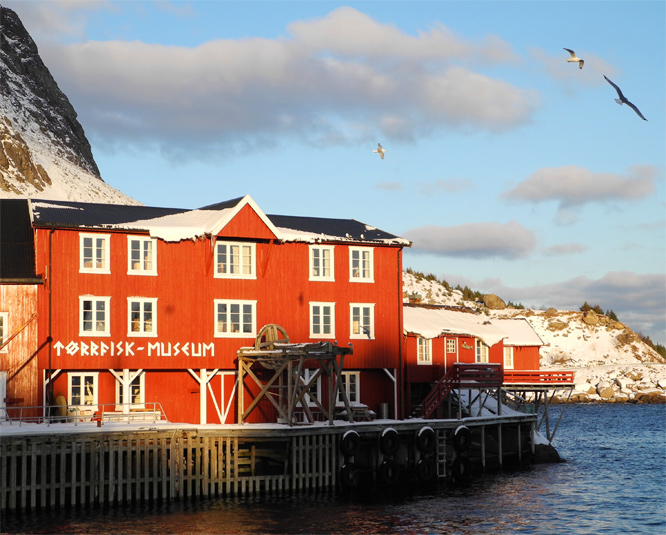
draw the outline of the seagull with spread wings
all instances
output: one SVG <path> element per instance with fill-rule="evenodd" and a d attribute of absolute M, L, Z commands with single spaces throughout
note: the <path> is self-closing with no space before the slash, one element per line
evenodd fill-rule
<path fill-rule="evenodd" d="M 578 62 L 579 66 L 579 69 L 582 69 L 584 64 L 584 60 L 578 58 L 573 50 L 566 48 L 563 49 L 569 52 L 571 57 L 566 60 L 568 62 L 574 62 L 572 63 Z"/>
<path fill-rule="evenodd" d="M 646 121 L 647 120 L 642 114 L 638 108 L 625 97 L 619 87 L 604 75 L 604 77 L 609 84 L 614 87 L 619 97 L 614 100 L 620 105 L 626 104 L 634 110 L 639 117 Z"/>
<path fill-rule="evenodd" d="M 373 150 L 374 153 L 378 153 L 381 159 L 383 160 L 385 151 L 380 143 L 378 143 L 378 146 L 376 150 Z"/>

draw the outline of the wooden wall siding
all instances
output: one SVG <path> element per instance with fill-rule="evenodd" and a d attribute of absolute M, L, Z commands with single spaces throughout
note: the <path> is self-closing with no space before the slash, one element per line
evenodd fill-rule
<path fill-rule="evenodd" d="M 270 240 L 277 238 L 261 219 L 250 205 L 246 204 L 226 226 L 219 233 L 222 239 L 227 237 L 232 238 L 246 238 Z"/>
<path fill-rule="evenodd" d="M 79 232 L 56 229 L 53 239 L 54 264 L 52 269 L 53 295 L 53 339 L 66 345 L 69 341 L 118 342 L 134 342 L 136 347 L 156 342 L 171 343 L 215 344 L 215 356 L 190 357 L 180 354 L 179 366 L 205 368 L 232 367 L 237 348 L 253 344 L 254 338 L 214 338 L 214 299 L 245 299 L 257 301 L 257 329 L 268 323 L 277 323 L 285 327 L 293 341 L 309 341 L 309 302 L 314 301 L 335 302 L 335 339 L 341 344 L 354 343 L 354 368 L 393 367 L 397 357 L 397 339 L 401 310 L 399 300 L 399 277 L 394 273 L 401 249 L 392 247 L 375 248 L 375 284 L 349 282 L 347 246 L 336 246 L 336 283 L 308 281 L 308 245 L 260 243 L 257 247 L 259 260 L 269 256 L 264 275 L 257 280 L 213 278 L 213 257 L 210 240 L 186 241 L 176 244 L 157 241 L 158 276 L 127 275 L 127 237 L 123 234 L 111 234 L 111 274 L 80 274 L 78 264 Z M 78 321 L 79 299 L 81 295 L 111 296 L 111 335 L 107 337 L 80 337 Z M 157 298 L 157 338 L 127 337 L 127 297 Z M 350 339 L 349 334 L 349 302 L 375 303 L 375 340 Z M 73 360 L 83 369 L 106 368 L 122 368 L 116 357 L 96 355 L 73 359 L 62 351 L 57 367 L 68 368 Z M 171 368 L 172 364 L 169 359 L 147 355 L 143 353 L 133 355 L 131 368 Z M 46 230 L 40 230 L 38 267 L 48 263 L 48 238 Z M 42 290 L 40 316 L 48 316 L 46 291 Z"/>
<path fill-rule="evenodd" d="M 0 352 L 0 369 L 7 372 L 7 385 L 6 397 L 11 398 L 23 398 L 20 403 L 11 404 L 7 406 L 37 406 L 41 397 L 41 375 L 39 369 L 37 357 L 39 318 L 29 322 L 23 330 L 5 346 L 6 352 Z M 8 312 L 8 323 L 5 327 L 5 338 L 9 337 L 31 319 L 38 309 L 37 304 L 37 285 L 18 285 L 0 284 L 0 312 Z M 42 326 L 45 330 L 47 325 L 42 322 Z"/>
<path fill-rule="evenodd" d="M 223 230 L 217 240 L 223 240 L 228 233 L 234 238 L 256 241 L 257 279 L 226 279 L 214 277 L 215 254 L 213 241 L 209 239 L 185 240 L 178 243 L 157 242 L 157 276 L 127 275 L 128 234 L 99 230 L 110 235 L 110 274 L 79 273 L 79 230 L 56 229 L 51 238 L 52 267 L 49 271 L 49 229 L 36 229 L 37 270 L 54 286 L 52 324 L 54 345 L 61 344 L 52 354 L 52 368 L 79 371 L 100 371 L 99 403 L 114 403 L 116 384 L 108 369 L 146 369 L 146 402 L 161 402 L 170 420 L 199 422 L 199 386 L 186 370 L 235 370 L 237 349 L 254 344 L 254 336 L 243 338 L 219 338 L 214 336 L 214 299 L 257 300 L 256 330 L 266 324 L 276 323 L 285 327 L 292 341 L 315 341 L 310 336 L 310 301 L 335 302 L 335 339 L 341 345 L 354 344 L 354 354 L 345 361 L 345 369 L 366 370 L 397 367 L 400 339 L 402 310 L 401 295 L 401 247 L 374 247 L 374 284 L 349 282 L 348 244 L 335 244 L 335 282 L 309 281 L 309 243 L 279 243 L 250 207 L 246 206 Z M 110 336 L 79 336 L 79 297 L 87 295 L 110 298 Z M 128 337 L 127 297 L 157 298 L 157 337 Z M 375 339 L 350 338 L 350 302 L 375 304 Z M 48 315 L 48 288 L 47 284 L 39 289 L 40 325 L 44 326 Z M 377 394 L 365 386 L 370 397 L 385 400 L 392 391 L 382 380 Z M 208 422 L 218 423 L 219 419 L 214 402 L 209 398 L 207 406 Z M 220 410 L 229 402 L 220 398 L 220 381 L 216 378 L 211 382 Z M 55 392 L 67 393 L 67 377 L 64 373 L 55 382 Z M 48 368 L 48 351 L 45 347 L 39 354 L 41 369 Z M 71 342 L 79 350 L 70 354 L 65 347 Z M 45 342 L 47 332 L 42 328 L 39 341 Z M 268 405 L 263 411 L 270 416 L 275 411 Z M 181 349 L 187 344 L 189 356 Z M 84 346 L 88 354 L 81 354 Z M 105 355 L 100 345 L 105 344 Z"/>
<path fill-rule="evenodd" d="M 539 347 L 533 346 L 528 346 L 524 347 L 514 347 L 514 369 L 521 370 L 536 370 L 540 369 L 540 358 Z"/>

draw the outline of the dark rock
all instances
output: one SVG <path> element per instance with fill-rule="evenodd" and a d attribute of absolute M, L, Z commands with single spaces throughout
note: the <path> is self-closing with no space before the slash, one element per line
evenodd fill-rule
<path fill-rule="evenodd" d="M 8 102 L 9 110 L 0 109 L 0 116 L 12 116 L 12 112 L 21 116 L 22 122 L 38 125 L 41 131 L 47 134 L 59 154 L 63 157 L 101 180 L 99 170 L 94 160 L 91 147 L 79 122 L 74 108 L 66 96 L 60 89 L 39 55 L 37 46 L 26 30 L 16 13 L 10 9 L 0 6 L 0 91 Z M 19 125 L 14 122 L 14 128 L 20 133 Z M 25 102 L 30 102 L 32 106 L 25 106 Z"/>
<path fill-rule="evenodd" d="M 554 463 L 567 462 L 563 459 L 562 459 L 557 451 L 552 445 L 548 444 L 535 444 L 535 450 L 533 460 L 534 463 Z"/>

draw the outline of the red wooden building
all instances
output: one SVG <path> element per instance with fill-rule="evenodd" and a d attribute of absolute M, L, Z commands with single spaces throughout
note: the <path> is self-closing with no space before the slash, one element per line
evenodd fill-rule
<path fill-rule="evenodd" d="M 492 318 L 464 308 L 404 303 L 404 333 L 405 337 L 404 364 L 405 413 L 409 415 L 431 390 L 433 384 L 441 379 L 454 363 L 488 363 L 501 364 L 507 375 L 512 370 L 540 370 L 539 350 L 544 343 L 525 318 Z"/>
<path fill-rule="evenodd" d="M 36 274 L 33 236 L 26 201 L 16 200 L 2 200 L 0 206 L 0 364 L 0 418 L 4 416 L 4 407 L 35 406 L 40 402 L 39 394 L 40 386 L 37 353 L 39 346 L 37 315 L 38 308 L 37 301 L 38 289 L 43 285 L 43 278 Z"/>
<path fill-rule="evenodd" d="M 15 232 L 29 237 L 30 246 L 16 253 L 29 268 L 20 289 L 1 274 L 0 307 L 4 337 L 36 314 L 37 318 L 0 352 L 0 369 L 6 372 L 7 397 L 29 399 L 31 405 L 44 404 L 51 389 L 54 397 L 63 395 L 68 405 L 85 411 L 146 409 L 159 402 L 170 421 L 198 423 L 233 423 L 237 417 L 237 388 L 253 389 L 236 383 L 238 348 L 253 345 L 258 331 L 266 324 L 281 324 L 293 342 L 331 341 L 342 346 L 353 345 L 353 353 L 345 362 L 343 384 L 352 403 L 363 403 L 376 412 L 383 402 L 393 407 L 392 416 L 401 416 L 398 411 L 402 341 L 402 248 L 410 242 L 354 220 L 265 215 L 249 196 L 198 209 L 191 210 L 40 200 L 0 201 L 0 212 L 10 207 L 22 216 L 7 223 Z M 268 402 L 253 413 L 253 421 L 274 421 L 276 415 Z M 317 384 L 318 394 L 326 398 L 326 384 Z"/>

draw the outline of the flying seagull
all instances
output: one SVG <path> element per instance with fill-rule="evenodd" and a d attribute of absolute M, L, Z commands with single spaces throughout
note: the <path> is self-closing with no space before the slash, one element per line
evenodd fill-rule
<path fill-rule="evenodd" d="M 625 97 L 619 87 L 604 75 L 604 77 L 609 84 L 614 87 L 619 97 L 615 100 L 619 105 L 626 104 L 634 110 L 639 117 L 646 121 L 647 120 L 642 114 L 638 108 Z"/>
<path fill-rule="evenodd" d="M 380 143 L 378 143 L 378 146 L 376 150 L 373 150 L 374 153 L 378 153 L 381 159 L 384 159 L 384 153 L 387 151 L 385 151 Z"/>
<path fill-rule="evenodd" d="M 573 50 L 566 48 L 563 49 L 569 52 L 571 57 L 566 60 L 568 62 L 574 62 L 572 63 L 578 62 L 579 65 L 579 69 L 582 69 L 584 64 L 584 60 L 578 58 Z"/>

